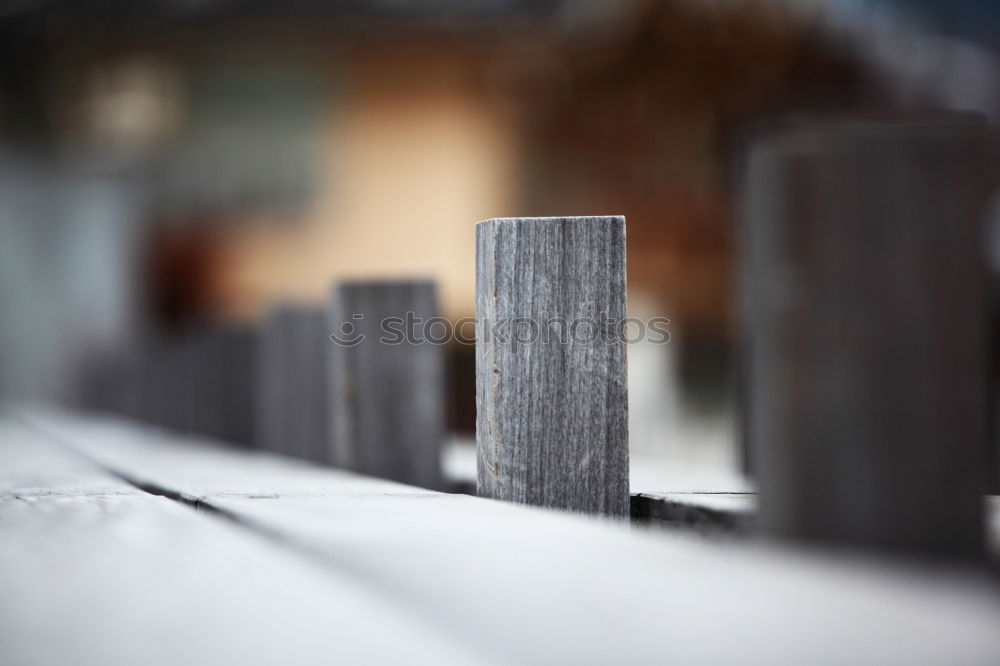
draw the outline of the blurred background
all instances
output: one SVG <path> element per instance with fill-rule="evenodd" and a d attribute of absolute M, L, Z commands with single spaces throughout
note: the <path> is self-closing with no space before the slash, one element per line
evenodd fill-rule
<path fill-rule="evenodd" d="M 736 212 L 743 140 L 786 115 L 962 109 L 995 118 L 1000 108 L 1000 6 L 989 0 L 464 0 L 3 0 L 0 4 L 0 401 L 56 401 L 98 408 L 113 392 L 134 394 L 159 359 L 209 330 L 239 337 L 281 302 L 325 304 L 332 282 L 350 278 L 431 278 L 438 283 L 441 310 L 451 321 L 474 315 L 474 222 L 488 217 L 625 214 L 628 222 L 629 303 L 633 317 L 669 316 L 670 343 L 629 346 L 632 451 L 730 468 L 739 466 L 733 397 Z M 474 348 L 457 343 L 448 349 L 449 429 L 460 438 L 475 433 Z M 214 435 L 252 443 L 252 397 L 230 386 L 231 424 Z M 250 333 L 224 344 L 236 366 L 253 363 Z"/>

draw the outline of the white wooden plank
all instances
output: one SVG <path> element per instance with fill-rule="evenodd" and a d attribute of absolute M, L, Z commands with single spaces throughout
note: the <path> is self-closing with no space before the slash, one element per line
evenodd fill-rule
<path fill-rule="evenodd" d="M 0 498 L 13 499 L 49 496 L 139 495 L 139 491 L 132 486 L 102 471 L 79 457 L 45 444 L 36 432 L 10 419 L 0 419 Z"/>
<path fill-rule="evenodd" d="M 198 497 L 199 501 L 282 538 L 292 547 L 317 556 L 335 571 L 348 571 L 358 579 L 394 593 L 399 601 L 452 628 L 486 652 L 510 663 L 857 664 L 995 664 L 1000 655 L 1000 593 L 986 577 L 970 572 L 862 562 L 755 545 L 725 545 L 576 516 L 469 497 L 417 492 L 409 494 L 378 482 L 354 485 L 349 493 L 332 490 L 346 478 L 329 472 L 330 492 L 294 491 L 291 479 L 282 472 L 283 491 L 267 497 L 232 491 L 240 485 L 232 481 L 217 492 L 206 492 L 203 468 L 223 464 L 233 476 L 258 474 L 260 458 L 179 448 L 163 440 L 154 443 L 138 428 L 125 438 L 126 429 L 117 425 L 121 439 L 114 452 L 116 464 Z M 102 426 L 63 418 L 62 429 L 90 454 L 100 457 L 109 435 L 93 436 Z M 148 465 L 151 459 L 160 465 L 175 451 L 177 462 L 157 469 Z"/>
<path fill-rule="evenodd" d="M 261 451 L 241 451 L 214 440 L 200 439 L 162 429 L 152 428 L 134 421 L 112 418 L 96 419 L 76 417 L 64 412 L 36 410 L 26 413 L 30 423 L 65 445 L 74 447 L 107 465 L 128 474 L 132 481 L 178 491 L 182 498 L 192 501 L 211 494 L 269 497 L 304 494 L 330 495 L 347 494 L 388 494 L 415 495 L 434 494 L 430 491 L 388 480 L 377 479 L 342 470 L 315 466 L 304 461 Z M 184 479 L 184 484 L 173 484 L 172 479 Z"/>
<path fill-rule="evenodd" d="M 37 432 L 5 421 L 0 426 L 0 554 L 0 655 L 7 664 L 155 665 L 200 664 L 309 664 L 490 663 L 489 659 L 468 648 L 461 636 L 407 611 L 393 597 L 225 521 L 197 513 L 182 504 L 136 490 L 44 442 Z"/>

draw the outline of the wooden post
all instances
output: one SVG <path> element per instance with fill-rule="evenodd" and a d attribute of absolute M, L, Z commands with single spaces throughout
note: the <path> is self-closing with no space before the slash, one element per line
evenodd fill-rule
<path fill-rule="evenodd" d="M 749 155 L 743 234 L 743 319 L 748 371 L 745 400 L 760 496 L 759 524 L 766 534 L 958 557 L 976 557 L 982 551 L 986 421 L 984 292 L 980 229 L 984 208 L 984 125 L 974 116 L 956 114 L 911 120 L 797 127 L 760 140 Z"/>
<path fill-rule="evenodd" d="M 431 281 L 375 281 L 342 283 L 335 291 L 331 304 L 330 347 L 331 457 L 335 464 L 350 469 L 427 488 L 442 488 L 441 453 L 445 432 L 445 350 L 444 321 L 439 316 L 436 288 Z"/>
<path fill-rule="evenodd" d="M 477 422 L 478 492 L 481 496 L 588 513 L 627 516 L 629 507 L 626 355 L 623 331 L 626 304 L 625 223 L 623 216 L 490 219 L 477 224 Z"/>
<path fill-rule="evenodd" d="M 331 342 L 328 337 L 326 313 L 321 308 L 302 305 L 284 304 L 269 312 L 261 327 L 260 351 L 256 385 L 257 441 L 261 448 L 319 462 L 328 462 L 328 365 L 327 356 Z"/>
<path fill-rule="evenodd" d="M 990 370 L 988 389 L 990 411 L 988 452 L 989 470 L 988 492 L 993 495 L 1000 495 L 1000 197 L 994 196 L 987 220 L 987 229 L 984 235 L 985 243 L 985 253 L 988 276 L 989 308 L 989 330 Z"/>
<path fill-rule="evenodd" d="M 241 325 L 229 325 L 216 333 L 219 380 L 217 391 L 223 439 L 246 446 L 252 446 L 255 440 L 254 429 L 255 390 L 254 386 L 259 358 L 259 329 Z"/>
<path fill-rule="evenodd" d="M 242 325 L 221 325 L 195 332 L 185 339 L 159 345 L 149 355 L 140 372 L 152 398 L 152 411 L 145 419 L 165 427 L 246 446 L 254 442 L 254 408 L 253 399 L 257 338 L 256 330 Z"/>

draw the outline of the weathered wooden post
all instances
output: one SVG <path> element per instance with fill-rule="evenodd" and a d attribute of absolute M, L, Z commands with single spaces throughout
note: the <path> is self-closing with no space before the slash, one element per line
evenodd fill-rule
<path fill-rule="evenodd" d="M 629 507 L 626 354 L 623 334 L 626 302 L 625 219 L 619 216 L 491 219 L 477 223 L 477 422 L 478 492 L 481 496 L 588 513 L 628 516 Z"/>
<path fill-rule="evenodd" d="M 303 305 L 283 304 L 268 312 L 261 327 L 259 361 L 256 380 L 256 431 L 258 447 L 319 462 L 327 462 L 329 457 L 328 446 L 329 428 L 328 367 L 327 354 L 332 343 L 328 336 L 327 318 L 324 309 Z"/>
<path fill-rule="evenodd" d="M 441 451 L 445 433 L 445 349 L 444 320 L 439 317 L 436 288 L 432 281 L 373 281 L 343 283 L 335 290 L 331 304 L 330 349 L 331 458 L 334 464 L 368 474 L 428 488 L 442 487 Z"/>
<path fill-rule="evenodd" d="M 745 401 L 760 497 L 759 524 L 766 534 L 958 557 L 977 557 L 982 548 L 986 426 L 984 289 L 980 229 L 984 208 L 984 126 L 977 117 L 958 114 L 903 120 L 797 126 L 759 140 L 749 154 L 743 227 L 742 309 L 748 368 Z"/>

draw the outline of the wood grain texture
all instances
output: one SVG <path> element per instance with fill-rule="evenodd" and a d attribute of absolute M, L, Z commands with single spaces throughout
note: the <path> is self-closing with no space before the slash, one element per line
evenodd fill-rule
<path fill-rule="evenodd" d="M 424 322 L 439 316 L 436 287 L 431 281 L 375 281 L 343 283 L 336 288 L 331 305 L 331 333 L 354 343 L 330 342 L 331 459 L 334 464 L 362 473 L 434 489 L 442 487 L 441 451 L 445 434 L 445 347 L 427 340 L 421 325 L 405 326 L 407 317 Z M 410 334 L 401 334 L 405 328 L 413 329 Z M 441 332 L 435 327 L 434 336 Z"/>
<path fill-rule="evenodd" d="M 256 387 L 256 409 L 258 446 L 263 449 L 320 462 L 327 462 L 329 458 L 329 404 L 328 387 L 329 376 L 327 355 L 332 344 L 327 333 L 327 316 L 323 308 L 286 304 L 269 311 L 262 326 Z"/>
<path fill-rule="evenodd" d="M 616 327 L 624 321 L 626 304 L 625 223 L 623 216 L 594 217 L 490 219 L 476 224 L 477 297 L 477 421 L 478 493 L 485 497 L 587 513 L 627 516 L 629 503 L 626 358 L 625 344 Z"/>
<path fill-rule="evenodd" d="M 745 409 L 760 493 L 759 525 L 768 534 L 974 558 L 983 549 L 983 507 L 986 436 L 984 281 L 980 258 L 980 226 L 984 211 L 984 128 L 977 118 L 960 115 L 911 120 L 800 127 L 761 140 L 750 155 L 743 232 L 743 319 L 747 361 Z"/>
<path fill-rule="evenodd" d="M 109 423 L 60 414 L 37 419 L 40 428 L 54 430 L 117 471 L 146 479 L 296 551 L 302 568 L 316 564 L 392 601 L 397 614 L 419 615 L 429 626 L 445 628 L 482 660 L 513 664 L 713 664 L 746 663 L 777 665 L 905 664 L 915 666 L 950 664 L 994 664 L 1000 652 L 1000 594 L 989 577 L 965 570 L 909 568 L 744 543 L 692 539 L 663 530 L 637 530 L 623 523 L 456 495 L 436 493 L 273 456 L 197 445 L 189 440 L 126 423 Z M 407 633 L 387 639 L 317 610 L 302 608 L 300 622 L 328 624 L 318 635 L 333 650 L 348 649 L 367 637 L 375 648 L 392 647 L 418 656 L 384 663 L 440 663 L 436 652 Z M 300 625 L 280 622 L 283 636 Z M 342 606 L 353 611 L 355 599 L 346 597 Z M 252 603 L 249 610 L 270 611 L 262 603 Z M 262 575 L 246 579 L 255 587 Z"/>
<path fill-rule="evenodd" d="M 69 451 L 62 441 L 90 437 L 85 421 L 66 429 L 46 429 L 0 417 L 0 662 L 22 666 L 73 664 L 84 666 L 173 666 L 179 664 L 259 665 L 280 664 L 402 664 L 417 660 L 437 664 L 495 664 L 446 628 L 399 607 L 394 598 L 332 568 L 319 566 L 301 555 L 245 529 L 167 499 L 145 493 Z M 138 431 L 122 426 L 95 430 L 94 445 L 114 444 L 115 433 Z M 175 441 L 163 430 L 143 428 L 149 441 Z M 198 467 L 198 461 L 189 457 L 183 468 Z"/>

